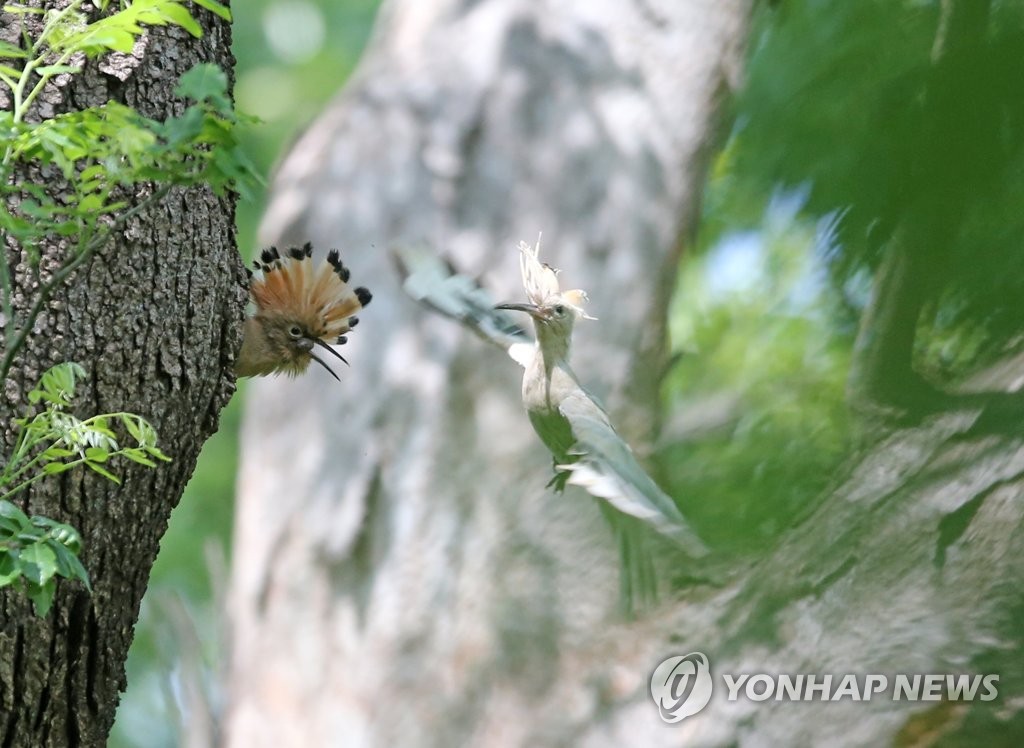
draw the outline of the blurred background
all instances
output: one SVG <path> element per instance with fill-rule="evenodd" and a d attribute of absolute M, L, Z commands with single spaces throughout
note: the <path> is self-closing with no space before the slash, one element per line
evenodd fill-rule
<path fill-rule="evenodd" d="M 1016 3 L 961 3 L 945 14 L 938 0 L 785 0 L 758 6 L 743 89 L 735 96 L 704 193 L 700 232 L 681 264 L 670 320 L 676 363 L 665 383 L 666 414 L 656 457 L 660 478 L 711 544 L 730 553 L 755 555 L 811 510 L 830 485 L 835 485 L 866 435 L 851 416 L 849 394 L 879 396 L 926 413 L 978 369 L 1022 349 L 1024 275 L 1021 271 L 1024 104 L 1024 10 Z M 228 560 L 242 388 L 222 416 L 220 432 L 208 442 L 188 490 L 172 517 L 143 607 L 128 665 L 128 683 L 110 745 L 176 746 L 190 698 L 181 684 L 200 678 L 205 701 L 218 709 L 223 646 L 219 597 Z M 345 82 L 370 35 L 377 3 L 369 1 L 253 0 L 235 6 L 236 106 L 263 121 L 247 133 L 248 151 L 264 173 Z M 874 282 L 883 277 L 898 285 L 894 293 L 910 307 L 894 329 L 868 341 L 860 333 Z M 262 201 L 239 205 L 239 245 L 251 253 Z M 928 238 L 901 249 L 901 231 Z M 893 255 L 906 264 L 901 276 L 885 263 Z M 717 500 L 699 503 L 687 498 L 709 495 Z"/>

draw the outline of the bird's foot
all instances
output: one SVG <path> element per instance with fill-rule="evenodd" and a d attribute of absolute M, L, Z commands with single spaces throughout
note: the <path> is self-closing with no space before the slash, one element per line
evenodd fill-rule
<path fill-rule="evenodd" d="M 546 485 L 545 488 L 552 488 L 557 493 L 562 493 L 570 476 L 570 472 L 565 470 L 557 470 L 558 461 L 552 461 L 556 469 L 555 475 L 551 479 Z"/>

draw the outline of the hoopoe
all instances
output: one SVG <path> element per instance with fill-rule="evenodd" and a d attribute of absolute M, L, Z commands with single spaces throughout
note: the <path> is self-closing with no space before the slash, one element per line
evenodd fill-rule
<path fill-rule="evenodd" d="M 536 247 L 520 243 L 520 265 L 523 284 L 529 303 L 498 304 L 497 309 L 525 312 L 533 318 L 537 341 L 531 356 L 525 357 L 522 398 L 533 428 L 553 456 L 556 473 L 550 484 L 560 491 L 566 483 L 578 485 L 602 501 L 602 511 L 618 536 L 623 564 L 623 603 L 627 610 L 632 610 L 637 598 L 653 599 L 657 593 L 653 565 L 643 542 L 644 525 L 668 537 L 694 559 L 708 554 L 708 549 L 690 527 L 673 500 L 663 492 L 640 465 L 628 444 L 618 435 L 601 405 L 583 388 L 569 364 L 570 345 L 575 321 L 592 318 L 582 308 L 588 297 L 582 290 L 561 291 L 556 270 L 539 261 L 539 241 Z"/>
<path fill-rule="evenodd" d="M 291 248 L 283 255 L 274 247 L 264 250 L 254 264 L 255 272 L 250 271 L 250 294 L 257 311 L 245 323 L 242 347 L 235 368 L 236 376 L 262 376 L 282 373 L 292 376 L 305 372 L 311 361 L 316 361 L 338 380 L 337 374 L 313 350 L 320 347 L 347 364 L 346 360 L 330 346 L 347 342 L 346 334 L 360 321 L 355 315 L 370 302 L 372 295 L 366 288 L 349 286 L 350 273 L 341 260 L 337 250 L 331 250 L 318 268 L 313 267 L 311 243 L 300 248 Z"/>
<path fill-rule="evenodd" d="M 578 485 L 600 500 L 599 507 L 611 525 L 621 553 L 621 589 L 623 609 L 630 614 L 642 603 L 656 600 L 657 586 L 653 555 L 646 541 L 650 530 L 672 540 L 692 560 L 708 555 L 708 549 L 691 528 L 671 497 L 664 493 L 640 465 L 629 446 L 615 430 L 602 406 L 582 387 L 568 360 L 575 321 L 592 318 L 583 310 L 588 296 L 581 290 L 561 291 L 556 270 L 539 260 L 539 244 L 533 247 L 521 242 L 519 259 L 523 284 L 529 303 L 496 304 L 489 291 L 426 248 L 413 245 L 396 248 L 394 257 L 403 276 L 403 289 L 415 300 L 469 327 L 478 335 L 500 347 L 525 369 L 521 397 L 535 431 L 552 455 L 556 474 L 548 485 L 560 492 L 566 484 Z M 535 341 L 507 312 L 528 312 L 536 332 Z M 692 571 L 712 582 L 715 574 L 705 561 L 692 563 Z"/>

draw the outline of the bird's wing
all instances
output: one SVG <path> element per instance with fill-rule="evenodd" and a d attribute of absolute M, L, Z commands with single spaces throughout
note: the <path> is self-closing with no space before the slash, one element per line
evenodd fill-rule
<path fill-rule="evenodd" d="M 475 280 L 461 273 L 452 264 L 427 247 L 420 245 L 407 245 L 393 249 L 393 256 L 403 281 L 403 290 L 412 298 L 438 312 L 463 324 L 484 339 L 505 349 L 520 365 L 525 366 L 533 354 L 533 338 L 515 320 L 511 314 L 493 308 L 497 302 L 492 295 Z"/>
<path fill-rule="evenodd" d="M 630 448 L 615 431 L 603 410 L 580 390 L 565 396 L 558 409 L 570 424 L 576 444 L 571 451 L 579 456 L 576 461 L 559 467 L 570 471 L 569 483 L 580 486 L 596 497 L 604 499 L 621 512 L 636 518 L 672 539 L 692 556 L 699 557 L 707 554 L 707 548 L 690 527 L 673 500 L 661 490 L 639 464 Z"/>

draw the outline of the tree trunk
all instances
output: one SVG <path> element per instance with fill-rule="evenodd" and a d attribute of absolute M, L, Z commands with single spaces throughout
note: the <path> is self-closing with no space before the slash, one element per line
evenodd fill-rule
<path fill-rule="evenodd" d="M 12 419 L 27 407 L 25 395 L 44 370 L 60 361 L 78 361 L 88 372 L 73 406 L 78 415 L 127 410 L 144 416 L 157 428 L 160 446 L 174 461 L 154 470 L 130 463 L 111 466 L 123 480 L 121 487 L 80 469 L 40 482 L 22 502 L 26 510 L 74 525 L 83 535 L 82 560 L 95 587 L 91 595 L 78 583 L 60 582 L 52 611 L 37 619 L 24 597 L 7 589 L 0 597 L 0 743 L 4 746 L 104 746 L 125 681 L 124 666 L 140 604 L 168 517 L 183 491 L 204 440 L 217 428 L 218 413 L 234 391 L 229 362 L 239 343 L 245 291 L 234 241 L 234 199 L 216 197 L 206 189 L 174 190 L 162 203 L 134 218 L 64 286 L 44 308 L 4 387 L 0 400 L 5 454 L 12 446 Z M 116 99 L 154 118 L 164 118 L 176 106 L 172 92 L 180 75 L 199 62 L 212 62 L 231 70 L 230 27 L 203 10 L 193 9 L 207 32 L 199 40 L 174 27 L 149 31 L 133 57 L 91 63 L 65 87 L 54 87 L 41 98 L 35 115 L 43 117 Z M 14 268 L 15 318 L 31 304 L 39 280 L 62 262 L 64 247 L 47 247 L 38 269 L 4 240 L 10 266 Z"/>
<path fill-rule="evenodd" d="M 479 745 L 572 743 L 579 732 L 607 717 L 626 729 L 654 713 L 632 708 L 645 692 L 650 658 L 593 658 L 603 647 L 626 648 L 637 634 L 618 617 L 618 551 L 593 499 L 572 489 L 557 497 L 545 489 L 552 465 L 519 404 L 519 367 L 455 326 L 423 311 L 402 294 L 388 252 L 398 242 L 429 242 L 512 301 L 522 299 L 515 245 L 543 234 L 542 257 L 562 269 L 564 283 L 588 290 L 598 319 L 577 327 L 575 368 L 634 444 L 649 441 L 659 408 L 658 386 L 666 355 L 665 315 L 679 253 L 693 225 L 720 96 L 735 81 L 746 33 L 748 2 L 594 1 L 544 5 L 516 0 L 483 3 L 395 0 L 382 7 L 374 41 L 350 87 L 303 137 L 277 173 L 262 235 L 266 243 L 339 247 L 356 281 L 376 293 L 345 353 L 352 365 L 340 385 L 314 369 L 298 381 L 258 381 L 250 391 L 244 434 L 231 599 L 233 650 L 227 727 L 230 745 Z M 590 667 L 595 678 L 585 683 L 577 677 Z"/>

